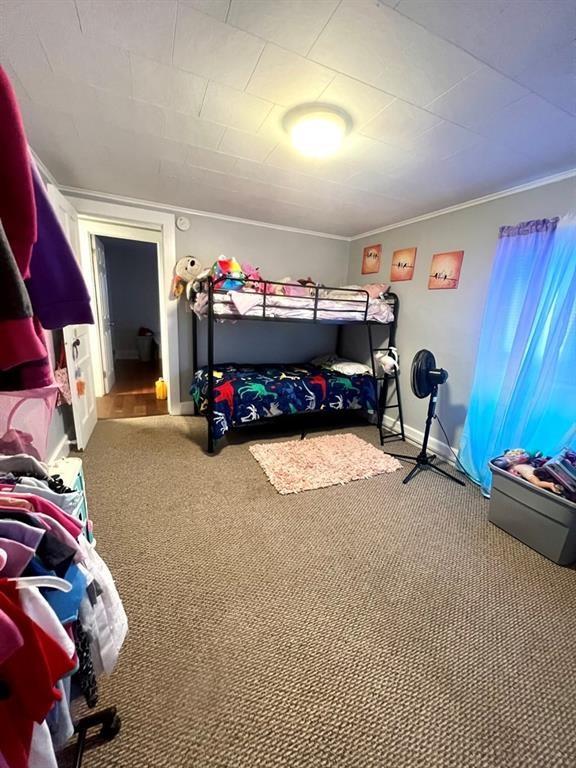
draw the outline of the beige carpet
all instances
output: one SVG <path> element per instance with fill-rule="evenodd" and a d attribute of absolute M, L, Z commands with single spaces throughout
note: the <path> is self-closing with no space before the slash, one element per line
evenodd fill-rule
<path fill-rule="evenodd" d="M 487 504 L 474 488 L 463 489 L 429 472 L 403 487 L 404 471 L 298 495 L 279 496 L 249 453 L 247 444 L 231 445 L 213 459 L 202 454 L 206 423 L 199 419 L 153 417 L 99 423 L 85 457 L 86 481 L 99 549 L 115 574 L 132 627 L 116 673 L 101 685 L 101 704 L 118 704 L 124 725 L 118 740 L 88 752 L 83 768 L 572 768 L 576 765 L 576 573 L 550 563 L 486 522 Z M 374 428 L 352 430 L 374 442 Z"/>

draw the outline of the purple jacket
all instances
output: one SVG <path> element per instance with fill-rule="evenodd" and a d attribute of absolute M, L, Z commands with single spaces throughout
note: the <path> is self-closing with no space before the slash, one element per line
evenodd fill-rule
<path fill-rule="evenodd" d="M 90 304 L 90 298 L 79 266 L 48 198 L 46 190 L 33 161 L 32 170 L 37 222 L 37 240 L 33 247 L 30 265 L 30 277 L 26 280 L 26 284 L 34 312 L 44 329 L 58 329 L 68 325 L 83 324 L 92 324 L 94 320 Z"/>

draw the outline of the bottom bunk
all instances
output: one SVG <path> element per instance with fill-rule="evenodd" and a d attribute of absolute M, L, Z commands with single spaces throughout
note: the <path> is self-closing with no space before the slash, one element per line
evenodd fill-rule
<path fill-rule="evenodd" d="M 304 364 L 246 365 L 225 364 L 214 366 L 212 434 L 213 439 L 221 438 L 229 429 L 265 419 L 305 412 L 362 410 L 371 414 L 377 411 L 376 386 L 372 373 L 345 373 L 319 364 L 305 363 Z M 196 372 L 190 392 L 200 413 L 209 417 L 208 382 L 208 367 L 203 367 Z"/>

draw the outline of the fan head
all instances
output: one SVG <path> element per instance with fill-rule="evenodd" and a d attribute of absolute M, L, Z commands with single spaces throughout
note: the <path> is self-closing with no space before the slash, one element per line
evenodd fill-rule
<path fill-rule="evenodd" d="M 436 387 L 440 384 L 445 383 L 448 378 L 448 373 L 444 369 L 436 367 L 436 363 L 434 355 L 428 350 L 423 349 L 416 353 L 412 363 L 411 374 L 411 388 L 416 397 L 421 399 L 430 396 Z"/>

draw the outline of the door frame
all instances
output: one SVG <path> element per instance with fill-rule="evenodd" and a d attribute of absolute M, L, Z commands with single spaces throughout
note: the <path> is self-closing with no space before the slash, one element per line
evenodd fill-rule
<path fill-rule="evenodd" d="M 160 320 L 160 334 L 162 349 L 162 375 L 167 384 L 168 394 L 168 412 L 172 415 L 179 415 L 181 411 L 178 334 L 177 302 L 169 300 L 176 257 L 175 234 L 175 215 L 152 210 L 136 208 L 130 206 L 70 196 L 70 201 L 78 212 L 80 227 L 80 239 L 82 267 L 92 302 L 96 306 L 96 295 L 90 234 L 137 239 L 126 234 L 132 228 L 149 233 L 149 241 L 157 243 Z M 96 393 L 103 393 L 103 379 L 101 358 L 98 354 L 99 359 L 94 361 L 94 370 Z M 100 350 L 99 329 L 92 325 L 91 332 L 96 343 L 93 348 Z"/>

